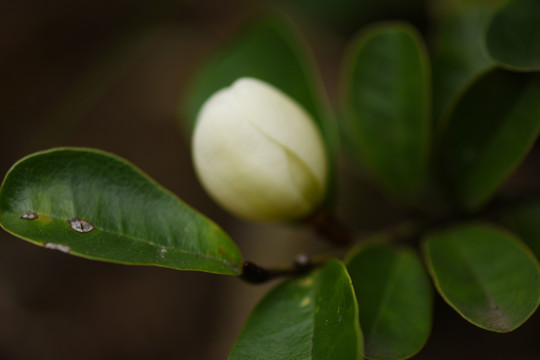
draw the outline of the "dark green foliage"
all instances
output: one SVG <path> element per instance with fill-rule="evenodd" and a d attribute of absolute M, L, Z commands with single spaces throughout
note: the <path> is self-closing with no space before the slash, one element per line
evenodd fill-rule
<path fill-rule="evenodd" d="M 427 262 L 436 287 L 442 297 L 466 319 L 478 326 L 492 331 L 503 332 L 512 331 L 526 321 L 538 306 L 540 299 L 540 271 L 537 261 L 529 250 L 520 241 L 510 234 L 488 225 L 463 225 L 440 233 L 435 233 L 427 236 L 424 246 Z"/>
<path fill-rule="evenodd" d="M 540 79 L 539 75 L 521 74 L 496 69 L 483 74 L 466 90 L 450 113 L 438 150 L 438 159 L 442 172 L 442 181 L 449 189 L 454 200 L 467 210 L 474 210 L 486 203 L 495 192 L 518 166 L 530 149 L 537 137 L 540 129 Z"/>
<path fill-rule="evenodd" d="M 232 360 L 254 359 L 267 360 L 278 360 L 285 359 L 292 360 L 309 359 L 320 360 L 331 359 L 354 360 L 361 359 L 363 351 L 361 331 L 358 322 L 358 309 L 350 278 L 343 264 L 333 259 L 322 269 L 302 278 L 289 280 L 279 285 L 262 300 L 253 311 L 246 323 L 230 356 Z"/>
<path fill-rule="evenodd" d="M 421 185 L 426 170 L 430 145 L 431 122 L 430 117 L 430 74 L 429 65 L 422 41 L 414 29 L 404 24 L 384 24 L 371 27 L 360 33 L 351 45 L 343 77 L 345 119 L 344 134 L 356 158 L 365 164 L 382 182 L 385 186 L 398 195 L 407 195 Z"/>
<path fill-rule="evenodd" d="M 536 71 L 540 70 L 540 29 L 539 25 L 540 2 L 536 0 L 510 0 L 507 4 L 498 11 L 493 17 L 486 32 L 486 45 L 489 55 L 501 66 L 519 71 Z"/>
<path fill-rule="evenodd" d="M 240 252 L 227 235 L 215 224 L 183 203 L 129 163 L 115 156 L 94 150 L 74 149 L 57 149 L 29 156 L 16 163 L 4 180 L 0 193 L 0 225 L 10 233 L 41 246 L 92 259 L 139 265 L 154 265 L 183 270 L 196 270 L 222 274 L 238 275 L 241 269 L 242 259 Z"/>
<path fill-rule="evenodd" d="M 540 259 L 540 203 L 535 201 L 531 202 L 528 202 L 520 206 L 508 209 L 502 215 L 502 222 L 510 228 L 513 232 L 519 236 L 535 255 L 537 259 Z"/>
<path fill-rule="evenodd" d="M 461 10 L 455 14 L 451 14 L 441 22 L 435 38 L 433 60 L 433 105 L 434 125 L 439 125 L 444 112 L 455 100 L 460 91 L 480 73 L 488 68 L 493 63 L 485 54 L 482 45 L 485 26 L 490 14 L 490 10 L 483 7 L 475 7 L 471 9 Z"/>
<path fill-rule="evenodd" d="M 432 295 L 428 277 L 417 254 L 409 249 L 398 250 L 386 245 L 373 245 L 364 247 L 353 253 L 347 264 L 347 268 L 352 279 L 359 307 L 360 323 L 364 332 L 365 344 L 365 355 L 371 359 L 402 359 L 410 357 L 419 351 L 428 339 L 431 327 L 431 313 Z"/>

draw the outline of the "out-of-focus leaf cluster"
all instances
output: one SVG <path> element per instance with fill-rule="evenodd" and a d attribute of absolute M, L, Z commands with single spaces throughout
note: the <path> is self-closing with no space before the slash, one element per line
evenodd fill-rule
<path fill-rule="evenodd" d="M 514 0 L 504 7 L 482 4 L 461 4 L 434 18 L 436 31 L 428 34 L 403 21 L 380 22 L 363 27 L 350 42 L 343 61 L 340 83 L 341 94 L 334 116 L 327 116 L 312 104 L 326 104 L 324 93 L 312 79 L 319 79 L 310 56 L 294 30 L 281 31 L 283 44 L 293 45 L 284 53 L 284 47 L 264 39 L 277 30 L 264 23 L 251 30 L 209 62 L 195 86 L 200 101 L 225 83 L 214 82 L 217 72 L 229 77 L 258 76 L 278 86 L 310 112 L 326 139 L 332 139 L 336 117 L 341 137 L 341 150 L 348 152 L 355 163 L 371 176 L 372 183 L 396 201 L 429 215 L 432 196 L 444 202 L 445 215 L 451 219 L 465 218 L 470 219 L 451 226 L 427 228 L 411 235 L 420 240 L 422 252 L 403 244 L 396 246 L 393 237 L 373 241 L 352 251 L 344 262 L 354 287 L 362 333 L 363 355 L 372 359 L 404 359 L 418 353 L 428 339 L 432 320 L 432 294 L 429 277 L 442 298 L 464 318 L 479 327 L 496 332 L 508 332 L 523 324 L 536 309 L 540 299 L 540 273 L 537 260 L 525 243 L 537 251 L 540 234 L 535 228 L 535 208 L 507 214 L 505 218 L 524 239 L 520 239 L 499 225 L 483 220 L 482 216 L 489 208 L 498 191 L 522 162 L 537 138 L 540 124 L 540 79 L 535 71 L 537 35 L 529 20 L 519 21 L 523 14 L 540 14 L 533 2 Z M 251 316 L 232 354 L 233 359 L 249 350 L 256 357 L 274 353 L 275 359 L 312 347 L 309 358 L 324 358 L 313 340 L 313 332 L 324 331 L 316 325 L 299 331 L 295 318 L 308 310 L 301 306 L 299 283 L 313 279 L 308 277 L 279 286 L 265 298 Z M 322 303 L 311 310 L 315 319 L 320 311 L 327 311 L 329 322 L 342 320 L 337 307 L 323 309 Z M 280 315 L 266 313 L 287 302 L 294 302 Z M 513 26 L 513 36 L 521 40 L 517 43 L 500 31 L 506 26 Z M 319 295 L 338 300 L 343 294 L 335 289 Z M 283 70 L 271 74 L 265 70 L 273 64 L 281 64 Z M 283 320 L 278 329 L 267 329 L 276 316 Z M 351 350 L 346 356 L 340 353 L 339 358 L 359 359 L 358 352 Z M 289 69 L 300 64 L 301 70 L 291 76 Z M 287 82 L 300 74 L 307 77 L 298 82 Z M 285 334 L 283 329 L 289 329 L 303 340 Z M 286 57 L 295 59 L 289 66 L 282 66 Z M 255 34 L 266 34 L 258 42 Z M 252 43 L 266 44 L 263 50 Z M 307 98 L 299 93 L 310 94 L 316 98 Z M 331 146 L 330 154 L 335 155 L 337 149 Z M 263 53 L 269 61 L 261 61 Z M 279 26 L 289 27 L 286 21 Z"/>

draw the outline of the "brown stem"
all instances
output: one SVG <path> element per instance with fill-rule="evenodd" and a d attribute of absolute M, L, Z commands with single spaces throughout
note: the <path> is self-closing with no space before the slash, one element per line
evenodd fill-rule
<path fill-rule="evenodd" d="M 322 208 L 306 221 L 312 228 L 317 233 L 325 239 L 335 245 L 340 247 L 350 245 L 352 242 L 352 235 L 348 228 L 341 223 L 329 210 Z"/>
<path fill-rule="evenodd" d="M 436 216 L 429 214 L 415 214 L 411 220 L 407 220 L 381 230 L 369 232 L 353 232 L 347 228 L 326 209 L 321 209 L 305 222 L 318 234 L 331 243 L 339 247 L 349 246 L 356 242 L 378 239 L 382 240 L 387 239 L 403 241 L 418 241 L 424 232 L 428 230 L 447 226 L 457 221 L 465 221 L 475 219 L 490 218 L 496 216 L 502 209 L 511 208 L 519 204 L 527 203 L 532 198 L 540 198 L 540 193 L 535 193 L 536 196 L 500 198 L 494 199 L 491 204 L 482 210 L 473 214 L 450 212 Z M 299 254 L 291 266 L 278 268 L 265 268 L 248 261 L 244 261 L 242 273 L 239 277 L 248 283 L 259 284 L 282 277 L 303 275 L 312 270 L 325 264 L 330 257 L 324 255 L 315 260 L 304 254 Z"/>
<path fill-rule="evenodd" d="M 245 281 L 252 284 L 261 284 L 281 277 L 292 276 L 297 276 L 305 274 L 314 268 L 322 265 L 323 263 L 318 263 L 312 262 L 310 258 L 305 254 L 300 254 L 296 256 L 294 263 L 290 267 L 274 268 L 266 268 L 249 261 L 244 261 L 240 278 Z"/>

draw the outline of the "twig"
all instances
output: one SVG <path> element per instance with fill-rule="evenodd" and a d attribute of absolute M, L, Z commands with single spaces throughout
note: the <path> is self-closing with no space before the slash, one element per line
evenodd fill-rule
<path fill-rule="evenodd" d="M 340 247 L 350 245 L 353 241 L 353 237 L 351 231 L 330 212 L 324 208 L 317 212 L 307 220 L 307 224 L 317 233 L 325 239 L 335 245 Z"/>
<path fill-rule="evenodd" d="M 337 219 L 326 209 L 320 210 L 312 216 L 306 222 L 315 232 L 334 245 L 341 248 L 348 247 L 354 243 L 376 239 L 383 239 L 405 241 L 418 241 L 424 232 L 430 229 L 443 227 L 455 222 L 488 217 L 494 215 L 503 208 L 512 207 L 519 203 L 526 202 L 527 199 L 514 198 L 501 200 L 496 198 L 489 206 L 474 214 L 469 214 L 457 212 L 450 212 L 441 216 L 430 217 L 419 216 L 415 219 L 404 221 L 381 230 L 361 232 L 353 232 Z M 304 254 L 299 254 L 292 265 L 276 268 L 266 268 L 249 261 L 244 262 L 240 279 L 252 284 L 259 284 L 283 277 L 302 275 L 325 264 L 332 257 L 328 255 L 317 256 L 317 261 Z"/>
<path fill-rule="evenodd" d="M 240 278 L 245 281 L 252 284 L 261 284 L 281 277 L 292 276 L 299 276 L 307 273 L 314 268 L 322 265 L 327 261 L 314 263 L 307 254 L 300 254 L 296 256 L 295 260 L 291 266 L 278 268 L 266 268 L 249 261 L 244 261 Z"/>

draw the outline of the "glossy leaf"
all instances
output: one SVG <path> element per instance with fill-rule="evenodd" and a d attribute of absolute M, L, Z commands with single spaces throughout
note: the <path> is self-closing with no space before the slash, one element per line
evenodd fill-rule
<path fill-rule="evenodd" d="M 483 47 L 485 25 L 491 13 L 490 9 L 483 7 L 462 9 L 441 21 L 441 26 L 436 33 L 435 40 L 435 48 L 433 62 L 433 110 L 435 123 L 439 124 L 441 115 L 448 106 L 472 79 L 492 64 L 491 60 L 486 56 Z"/>
<path fill-rule="evenodd" d="M 538 264 L 531 252 L 516 238 L 510 234 L 499 229 L 486 225 L 463 225 L 444 232 L 429 235 L 424 243 L 424 249 L 429 268 L 437 289 L 446 302 L 471 323 L 488 330 L 499 332 L 510 332 L 525 322 L 536 309 L 540 300 L 540 272 Z"/>
<path fill-rule="evenodd" d="M 334 149 L 336 145 L 336 135 L 335 124 L 331 119 L 319 86 L 316 82 L 318 76 L 313 69 L 314 62 L 310 57 L 306 46 L 298 33 L 293 29 L 289 23 L 280 19 L 269 19 L 249 29 L 234 42 L 212 57 L 211 61 L 203 67 L 188 94 L 183 111 L 188 121 L 189 134 L 194 126 L 198 112 L 203 104 L 212 94 L 221 89 L 229 86 L 240 77 L 253 77 L 270 83 L 291 97 L 308 111 L 322 132 L 329 149 Z"/>
<path fill-rule="evenodd" d="M 525 71 L 540 71 L 540 29 L 539 25 L 540 7 L 540 2 L 537 0 L 510 0 L 507 4 L 500 9 L 493 17 L 486 33 L 486 45 L 489 55 L 500 65 L 514 70 Z"/>
<path fill-rule="evenodd" d="M 20 160 L 8 173 L 0 191 L 0 223 L 3 228 L 14 235 L 38 245 L 87 258 L 136 265 L 154 265 L 183 270 L 196 270 L 222 274 L 239 275 L 242 263 L 241 254 L 229 237 L 215 224 L 186 205 L 130 164 L 116 156 L 93 150 L 64 148 L 38 153 Z"/>
<path fill-rule="evenodd" d="M 442 169 L 442 178 L 454 199 L 465 209 L 474 210 L 484 204 L 522 161 L 537 137 L 540 126 L 540 81 L 539 75 L 513 73 L 502 70 L 492 70 L 481 77 L 465 92 L 450 115 L 439 149 L 439 164 Z"/>
<path fill-rule="evenodd" d="M 360 323 L 364 333 L 365 349 L 365 354 L 368 358 L 385 360 L 409 358 L 419 351 L 427 341 L 431 330 L 432 294 L 429 279 L 418 256 L 410 250 L 398 250 L 386 245 L 373 245 L 362 248 L 351 257 L 347 264 L 347 268 L 353 282 L 359 308 Z"/>
<path fill-rule="evenodd" d="M 416 31 L 407 25 L 398 23 L 374 25 L 359 34 L 350 47 L 344 68 L 343 80 L 345 121 L 343 135 L 352 148 L 353 154 L 377 176 L 381 179 L 385 186 L 396 194 L 405 195 L 416 189 L 422 183 L 427 165 L 430 137 L 430 74 L 428 61 L 422 41 Z"/>
<path fill-rule="evenodd" d="M 507 210 L 503 215 L 503 223 L 511 229 L 514 233 L 518 235 L 523 242 L 528 246 L 535 255 L 537 259 L 540 259 L 540 203 L 534 202 L 522 206 Z"/>
<path fill-rule="evenodd" d="M 288 280 L 274 288 L 254 309 L 247 321 L 230 356 L 232 360 L 248 359 L 257 360 L 295 360 L 304 359 L 325 360 L 330 359 L 351 360 L 361 359 L 363 350 L 361 333 L 358 321 L 358 310 L 350 278 L 341 262 L 332 260 L 323 269 L 314 272 L 302 278 Z"/>

